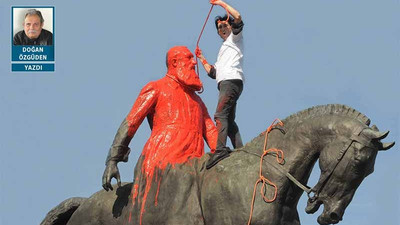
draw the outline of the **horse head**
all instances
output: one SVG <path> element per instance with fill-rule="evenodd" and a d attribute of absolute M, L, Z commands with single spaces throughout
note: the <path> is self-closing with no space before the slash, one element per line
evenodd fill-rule
<path fill-rule="evenodd" d="M 378 151 L 390 149 L 396 143 L 382 143 L 381 140 L 385 138 L 389 132 L 380 132 L 376 126 L 369 127 L 365 125 L 358 128 L 352 129 L 337 135 L 336 138 L 323 148 L 320 153 L 319 160 L 319 164 L 321 171 L 321 175 L 319 181 L 316 186 L 312 189 L 315 195 L 309 198 L 306 209 L 306 213 L 313 213 L 317 211 L 322 203 L 324 207 L 323 213 L 318 218 L 318 223 L 322 225 L 329 224 L 335 224 L 341 221 L 346 208 L 352 200 L 356 190 L 363 180 L 374 171 L 374 167 L 375 161 Z"/>

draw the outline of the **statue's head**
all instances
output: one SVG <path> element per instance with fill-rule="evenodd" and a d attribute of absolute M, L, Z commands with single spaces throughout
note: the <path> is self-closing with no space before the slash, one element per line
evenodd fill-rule
<path fill-rule="evenodd" d="M 196 91 L 202 90 L 202 83 L 198 75 L 195 70 L 196 62 L 193 55 L 187 47 L 183 46 L 175 46 L 170 49 L 167 53 L 166 62 L 168 70 L 168 74 L 176 79 L 180 83 Z"/>
<path fill-rule="evenodd" d="M 319 181 L 315 188 L 317 192 L 314 198 L 311 198 L 308 202 L 306 210 L 307 213 L 313 213 L 317 211 L 322 203 L 324 207 L 323 213 L 318 218 L 318 223 L 323 225 L 330 224 L 335 224 L 342 220 L 346 208 L 351 201 L 358 187 L 365 178 L 374 171 L 374 167 L 375 161 L 378 151 L 382 150 L 386 150 L 392 147 L 395 143 L 382 143 L 380 140 L 384 139 L 389 132 L 379 132 L 376 126 L 370 127 L 364 124 L 359 129 L 355 128 L 358 132 L 354 132 L 354 128 L 360 125 L 348 123 L 348 129 L 342 127 L 335 131 L 336 138 L 320 152 L 319 162 L 321 171 L 321 176 Z"/>

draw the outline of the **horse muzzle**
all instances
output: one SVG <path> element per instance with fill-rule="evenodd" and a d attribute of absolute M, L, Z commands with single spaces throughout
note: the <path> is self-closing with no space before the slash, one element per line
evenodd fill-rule
<path fill-rule="evenodd" d="M 325 212 L 319 216 L 317 220 L 317 222 L 321 225 L 336 224 L 342 220 L 342 216 L 339 216 L 339 214 L 334 212 L 329 213 L 325 213 Z"/>
<path fill-rule="evenodd" d="M 338 205 L 335 207 L 331 207 L 328 205 L 324 203 L 324 209 L 323 213 L 319 216 L 317 220 L 319 224 L 323 225 L 332 224 L 336 224 L 342 220 L 344 212 L 344 209 Z"/>
<path fill-rule="evenodd" d="M 308 200 L 306 210 L 305 208 L 306 213 L 311 214 L 315 213 L 319 209 L 322 204 L 324 205 L 324 209 L 322 214 L 319 216 L 317 220 L 319 224 L 324 225 L 332 224 L 336 224 L 341 221 L 344 213 L 344 209 L 340 206 L 344 203 L 342 202 L 333 206 L 328 202 L 330 201 L 324 201 L 324 200 L 317 197 L 312 201 Z"/>

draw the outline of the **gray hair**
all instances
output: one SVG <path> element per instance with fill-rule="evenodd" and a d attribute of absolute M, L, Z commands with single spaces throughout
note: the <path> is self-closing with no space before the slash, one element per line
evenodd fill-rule
<path fill-rule="evenodd" d="M 40 18 L 41 25 L 42 23 L 43 25 L 44 20 L 40 11 L 35 9 L 29 9 L 25 15 L 25 19 L 27 16 L 36 15 Z"/>

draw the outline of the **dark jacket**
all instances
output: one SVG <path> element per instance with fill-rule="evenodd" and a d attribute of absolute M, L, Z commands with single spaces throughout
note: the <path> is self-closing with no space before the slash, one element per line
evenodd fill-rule
<path fill-rule="evenodd" d="M 41 46 L 53 45 L 53 35 L 50 31 L 43 29 L 42 28 L 41 33 L 37 39 L 29 39 L 26 35 L 24 31 L 21 31 L 16 34 L 15 35 L 13 39 L 13 45 L 43 45 Z"/>

